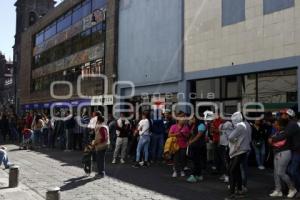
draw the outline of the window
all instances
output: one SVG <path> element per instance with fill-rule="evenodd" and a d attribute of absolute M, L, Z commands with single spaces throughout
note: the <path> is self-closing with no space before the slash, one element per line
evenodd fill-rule
<path fill-rule="evenodd" d="M 245 20 L 245 0 L 222 0 L 222 26 L 225 26 L 235 24 Z"/>
<path fill-rule="evenodd" d="M 51 25 L 46 28 L 45 33 L 45 40 L 49 39 L 51 37 L 56 34 L 56 23 L 52 23 Z"/>
<path fill-rule="evenodd" d="M 81 19 L 82 19 L 82 9 L 81 4 L 77 6 L 73 9 L 72 18 L 72 22 L 73 24 L 77 22 Z"/>
<path fill-rule="evenodd" d="M 107 0 L 93 0 L 92 4 L 93 8 L 93 10 L 105 7 L 106 3 L 107 5 Z"/>
<path fill-rule="evenodd" d="M 89 47 L 90 47 L 91 39 L 91 29 L 89 29 L 81 33 L 81 39 L 82 47 L 80 48 L 85 49 Z"/>
<path fill-rule="evenodd" d="M 57 32 L 60 32 L 71 26 L 72 22 L 72 16 L 70 11 L 69 13 L 68 13 L 60 18 L 57 23 Z"/>
<path fill-rule="evenodd" d="M 90 14 L 91 12 L 91 8 L 92 4 L 91 6 L 91 0 L 85 0 L 87 1 L 83 2 L 82 7 L 82 11 L 83 17 L 84 17 Z"/>
<path fill-rule="evenodd" d="M 35 44 L 38 45 L 40 45 L 44 40 L 44 32 L 43 31 L 39 33 L 36 35 L 36 37 Z"/>
<path fill-rule="evenodd" d="M 285 9 L 292 7 L 294 7 L 295 3 L 295 0 L 264 0 L 263 3 L 263 11 L 265 15 L 268 14 Z"/>

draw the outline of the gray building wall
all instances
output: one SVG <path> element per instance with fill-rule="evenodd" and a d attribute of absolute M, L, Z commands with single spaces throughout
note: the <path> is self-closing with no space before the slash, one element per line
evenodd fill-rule
<path fill-rule="evenodd" d="M 141 86 L 158 84 L 170 82 L 175 82 L 181 79 L 182 73 L 182 47 L 183 5 L 183 0 L 120 0 L 119 25 L 119 43 L 118 66 L 118 74 L 119 80 L 131 81 L 137 86 Z"/>

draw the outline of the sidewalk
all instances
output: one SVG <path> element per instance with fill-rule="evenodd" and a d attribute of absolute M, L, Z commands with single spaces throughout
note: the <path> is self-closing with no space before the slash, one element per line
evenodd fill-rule
<path fill-rule="evenodd" d="M 0 169 L 0 199 L 3 200 L 44 200 L 44 197 L 43 197 L 39 195 L 29 188 L 19 182 L 19 187 L 15 188 L 8 188 L 8 170 L 4 171 L 3 169 Z"/>

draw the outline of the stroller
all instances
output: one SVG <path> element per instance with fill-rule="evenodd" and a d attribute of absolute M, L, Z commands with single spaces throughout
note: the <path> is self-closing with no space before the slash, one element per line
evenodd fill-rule
<path fill-rule="evenodd" d="M 22 142 L 20 144 L 19 150 L 20 148 L 20 150 L 24 149 L 25 150 L 29 149 L 33 149 L 33 131 L 30 129 L 25 128 L 22 132 L 23 136 Z"/>

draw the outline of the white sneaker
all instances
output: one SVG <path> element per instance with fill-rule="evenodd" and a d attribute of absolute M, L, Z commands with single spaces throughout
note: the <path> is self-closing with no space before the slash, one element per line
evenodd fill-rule
<path fill-rule="evenodd" d="M 120 161 L 121 164 L 124 164 L 125 162 L 124 158 L 123 160 L 122 158 Z"/>
<path fill-rule="evenodd" d="M 229 177 L 227 176 L 225 176 L 224 181 L 224 183 L 229 183 Z"/>
<path fill-rule="evenodd" d="M 261 170 L 265 170 L 265 167 L 263 166 L 259 166 L 258 169 Z"/>
<path fill-rule="evenodd" d="M 177 177 L 177 172 L 173 172 L 172 177 L 175 178 Z"/>
<path fill-rule="evenodd" d="M 283 195 L 284 194 L 280 191 L 274 190 L 276 191 L 272 191 L 274 192 L 269 195 L 271 197 L 282 197 Z"/>
<path fill-rule="evenodd" d="M 184 171 L 190 170 L 190 168 L 186 166 L 184 167 Z"/>
<path fill-rule="evenodd" d="M 297 190 L 295 189 L 291 190 L 289 190 L 289 192 L 287 196 L 289 198 L 295 198 L 293 197 L 297 194 Z"/>
<path fill-rule="evenodd" d="M 185 172 L 183 171 L 181 171 L 181 177 L 185 177 Z"/>
<path fill-rule="evenodd" d="M 116 159 L 113 159 L 112 164 L 116 164 Z"/>

